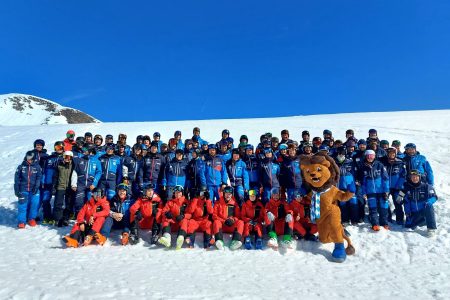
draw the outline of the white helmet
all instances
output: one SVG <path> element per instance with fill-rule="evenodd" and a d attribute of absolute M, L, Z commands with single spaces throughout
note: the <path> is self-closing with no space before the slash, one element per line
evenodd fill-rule
<path fill-rule="evenodd" d="M 71 151 L 65 151 L 63 154 L 63 156 L 68 156 L 73 157 L 73 152 Z"/>

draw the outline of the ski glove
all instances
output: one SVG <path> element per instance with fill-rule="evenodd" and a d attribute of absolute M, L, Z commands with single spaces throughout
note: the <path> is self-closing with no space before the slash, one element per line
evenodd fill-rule
<path fill-rule="evenodd" d="M 268 211 L 267 216 L 270 221 L 274 221 L 275 219 L 275 217 L 273 213 L 271 212 L 269 212 Z"/>
<path fill-rule="evenodd" d="M 285 221 L 288 223 L 292 222 L 293 219 L 292 214 L 288 214 L 287 216 L 286 214 Z"/>
<path fill-rule="evenodd" d="M 235 222 L 233 218 L 228 218 L 227 220 L 226 218 L 225 225 L 229 226 L 232 226 L 234 223 Z"/>
<path fill-rule="evenodd" d="M 395 200 L 396 203 L 399 204 L 399 205 L 403 203 L 403 199 L 405 194 L 404 193 L 403 191 L 400 191 L 396 199 Z"/>
<path fill-rule="evenodd" d="M 173 219 L 173 214 L 169 211 L 165 213 L 165 217 L 168 219 Z"/>
<path fill-rule="evenodd" d="M 176 217 L 176 221 L 179 222 L 183 219 L 184 219 L 184 214 L 181 214 Z"/>

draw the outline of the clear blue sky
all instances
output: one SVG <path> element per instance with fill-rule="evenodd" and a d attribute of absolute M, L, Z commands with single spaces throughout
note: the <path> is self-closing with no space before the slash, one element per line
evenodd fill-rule
<path fill-rule="evenodd" d="M 379 0 L 375 1 L 217 1 L 63 1 L 5 0 L 0 5 L 0 93 L 18 92 L 38 95 L 84 111 L 104 121 L 129 121 L 264 117 L 327 113 L 450 108 L 450 1 Z"/>

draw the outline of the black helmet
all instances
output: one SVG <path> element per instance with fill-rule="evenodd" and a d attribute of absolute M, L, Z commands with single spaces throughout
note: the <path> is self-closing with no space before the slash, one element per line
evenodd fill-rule
<path fill-rule="evenodd" d="M 38 139 L 34 141 L 33 145 L 35 148 L 37 144 L 39 144 L 43 146 L 41 147 L 45 147 L 45 141 L 41 139 Z"/>
<path fill-rule="evenodd" d="M 310 135 L 309 131 L 305 130 L 303 131 L 302 132 L 302 136 L 306 135 L 310 136 Z"/>

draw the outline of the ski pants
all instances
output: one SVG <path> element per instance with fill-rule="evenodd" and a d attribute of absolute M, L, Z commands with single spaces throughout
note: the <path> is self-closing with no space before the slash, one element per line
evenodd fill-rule
<path fill-rule="evenodd" d="M 21 192 L 21 197 L 18 198 L 18 223 L 25 223 L 29 220 L 34 219 L 37 217 L 39 206 L 40 196 L 39 192 L 35 194 L 32 194 L 32 191 L 28 192 L 24 191 L 25 192 Z"/>
<path fill-rule="evenodd" d="M 341 222 L 344 223 L 351 221 L 354 225 L 355 224 L 359 221 L 359 212 L 358 201 L 356 197 L 354 195 L 349 201 L 345 201 L 339 202 L 339 206 L 341 211 Z"/>
<path fill-rule="evenodd" d="M 377 225 L 382 225 L 380 226 L 388 225 L 388 215 L 389 203 L 387 199 L 384 199 L 383 194 L 378 193 L 376 194 L 367 194 L 367 200 L 369 208 L 369 219 L 372 226 Z"/>

